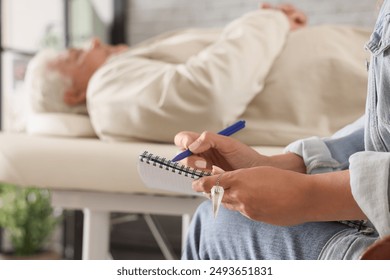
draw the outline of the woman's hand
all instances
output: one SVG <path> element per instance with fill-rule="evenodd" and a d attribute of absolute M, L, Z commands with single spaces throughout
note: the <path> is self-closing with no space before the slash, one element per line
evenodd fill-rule
<path fill-rule="evenodd" d="M 298 155 L 291 153 L 269 156 L 262 155 L 250 147 L 233 138 L 220 135 L 210 132 L 204 132 L 201 134 L 186 131 L 188 132 L 181 132 L 176 135 L 174 140 L 175 144 L 183 150 L 189 148 L 194 155 L 182 161 L 185 165 L 198 168 L 211 170 L 212 166 L 215 165 L 226 171 L 259 166 L 271 166 L 303 173 L 307 172 L 303 159 Z"/>
<path fill-rule="evenodd" d="M 277 225 L 293 225 L 305 222 L 316 221 L 359 220 L 366 218 L 354 199 L 351 192 L 348 170 L 314 175 L 308 175 L 272 167 L 255 167 L 253 168 L 241 169 L 217 175 L 203 177 L 193 182 L 192 186 L 195 191 L 209 193 L 220 175 L 219 184 L 225 190 L 222 202 L 225 207 L 232 210 L 238 211 L 248 218 L 255 220 Z"/>
<path fill-rule="evenodd" d="M 218 176 L 221 176 L 218 184 L 224 188 L 224 194 L 222 202 L 225 208 L 232 210 L 238 211 L 245 216 L 251 219 L 277 225 L 292 225 L 302 223 L 307 221 L 308 204 L 309 194 L 310 176 L 294 172 L 271 167 L 256 167 L 252 168 L 241 169 L 212 176 L 204 177 L 194 181 L 192 185 L 194 191 L 210 193 L 211 188 L 216 184 Z"/>
<path fill-rule="evenodd" d="M 231 137 L 224 136 L 209 132 L 204 132 L 200 134 L 193 132 L 180 132 L 175 137 L 174 141 L 177 146 L 183 150 L 189 148 L 194 155 L 182 161 L 184 164 L 189 166 L 207 169 L 211 169 L 212 165 L 215 165 L 227 171 L 243 168 L 247 168 L 262 165 L 267 165 L 269 157 L 260 154 L 250 147 L 238 141 Z"/>

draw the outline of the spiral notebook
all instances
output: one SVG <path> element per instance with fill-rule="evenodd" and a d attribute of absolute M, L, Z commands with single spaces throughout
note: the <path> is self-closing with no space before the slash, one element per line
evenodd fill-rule
<path fill-rule="evenodd" d="M 192 181 L 205 176 L 211 176 L 210 172 L 203 171 L 191 168 L 183 165 L 178 162 L 172 162 L 172 161 L 145 151 L 139 156 L 138 167 L 138 171 L 142 180 L 146 187 L 154 189 L 160 189 L 177 193 L 193 195 L 201 195 L 192 189 Z"/>

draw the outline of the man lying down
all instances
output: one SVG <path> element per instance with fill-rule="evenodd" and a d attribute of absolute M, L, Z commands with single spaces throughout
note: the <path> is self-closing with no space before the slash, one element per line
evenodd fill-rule
<path fill-rule="evenodd" d="M 364 111 L 367 77 L 365 64 L 366 54 L 362 47 L 369 38 L 370 32 L 352 27 L 328 25 L 306 27 L 307 19 L 304 13 L 290 5 L 280 5 L 275 7 L 264 3 L 260 8 L 237 19 L 221 30 L 213 29 L 193 29 L 171 32 L 146 41 L 134 47 L 105 45 L 95 38 L 88 49 L 71 49 L 61 52 L 46 49 L 37 54 L 30 63 L 26 79 L 33 112 L 38 113 L 56 112 L 76 114 L 88 114 L 96 134 L 103 140 L 123 140 L 137 138 L 156 141 L 171 142 L 176 132 L 184 130 L 202 131 L 206 130 L 217 131 L 240 118 L 247 120 L 247 128 L 239 133 L 239 139 L 250 145 L 285 145 L 294 140 L 312 135 L 327 136 L 362 115 Z"/>

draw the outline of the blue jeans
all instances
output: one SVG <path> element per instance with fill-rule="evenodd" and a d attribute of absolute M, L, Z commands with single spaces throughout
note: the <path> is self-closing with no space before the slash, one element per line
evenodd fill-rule
<path fill-rule="evenodd" d="M 348 232 L 349 236 L 354 235 L 358 230 L 337 222 L 316 222 L 286 227 L 276 226 L 260 222 L 253 221 L 243 216 L 238 212 L 228 210 L 222 207 L 219 211 L 218 217 L 215 220 L 212 213 L 211 201 L 206 201 L 200 205 L 195 214 L 190 228 L 186 246 L 183 253 L 182 258 L 186 259 L 239 260 L 253 260 L 258 259 L 283 260 L 318 259 L 323 247 L 336 234 L 342 232 Z M 340 253 L 342 259 L 347 254 L 348 246 L 342 246 Z M 349 241 L 354 242 L 355 238 Z"/>

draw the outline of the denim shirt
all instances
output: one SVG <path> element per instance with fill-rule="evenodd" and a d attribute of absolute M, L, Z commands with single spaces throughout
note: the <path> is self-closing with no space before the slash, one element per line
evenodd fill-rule
<path fill-rule="evenodd" d="M 350 173 L 350 183 L 353 196 L 359 206 L 369 219 L 369 224 L 373 225 L 376 232 L 381 237 L 390 235 L 390 113 L 390 0 L 386 0 L 382 5 L 375 28 L 365 48 L 372 54 L 369 69 L 367 102 L 365 116 L 338 132 L 330 138 L 322 138 L 314 137 L 297 141 L 286 147 L 286 151 L 295 153 L 303 157 L 308 174 L 321 173 L 349 169 Z M 340 240 L 332 240 L 340 246 Z M 332 247 L 331 241 L 327 247 Z"/>
<path fill-rule="evenodd" d="M 371 36 L 370 40 L 366 45 L 366 49 L 371 52 L 371 59 L 369 72 L 368 91 L 368 95 L 366 107 L 365 146 L 366 150 L 371 151 L 386 152 L 390 152 L 390 64 L 390 2 L 386 1 L 383 5 L 374 31 Z"/>

